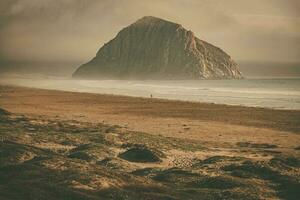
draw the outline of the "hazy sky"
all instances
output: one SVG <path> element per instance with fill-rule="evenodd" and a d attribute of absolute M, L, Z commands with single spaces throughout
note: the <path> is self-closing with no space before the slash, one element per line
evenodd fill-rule
<path fill-rule="evenodd" d="M 160 17 L 182 24 L 186 28 L 192 30 L 198 37 L 222 48 L 236 60 L 284 61 L 300 61 L 300 0 L 0 0 L 0 60 L 71 61 L 86 61 L 93 57 L 101 46 L 116 35 L 119 30 L 144 16 L 149 15 Z"/>

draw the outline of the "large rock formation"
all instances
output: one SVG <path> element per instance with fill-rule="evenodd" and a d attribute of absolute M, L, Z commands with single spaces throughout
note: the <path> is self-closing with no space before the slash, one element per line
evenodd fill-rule
<path fill-rule="evenodd" d="M 114 39 L 107 43 L 100 49 L 92 60 L 81 66 L 74 72 L 73 77 L 84 78 L 130 78 L 139 79 L 143 78 L 150 79 L 210 79 L 233 78 L 243 78 L 236 63 L 231 58 L 231 57 L 219 48 L 212 45 L 195 37 L 194 33 L 185 29 L 179 24 L 154 17 L 144 17 L 136 22 L 120 31 Z"/>

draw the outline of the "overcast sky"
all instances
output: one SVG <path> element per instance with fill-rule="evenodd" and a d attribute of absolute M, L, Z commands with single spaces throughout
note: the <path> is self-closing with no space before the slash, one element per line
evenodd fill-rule
<path fill-rule="evenodd" d="M 94 56 L 99 48 L 106 42 L 114 37 L 118 31 L 142 17 L 148 15 L 156 16 L 182 24 L 186 28 L 191 30 L 200 38 L 220 47 L 228 53 L 236 60 L 249 60 L 287 62 L 285 61 L 296 62 L 300 61 L 300 0 L 0 0 L 0 60 L 16 60 L 21 61 L 26 60 L 47 61 L 87 61 Z"/>

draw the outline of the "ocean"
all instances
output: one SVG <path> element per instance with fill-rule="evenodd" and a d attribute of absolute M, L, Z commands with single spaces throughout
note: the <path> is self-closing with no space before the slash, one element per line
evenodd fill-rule
<path fill-rule="evenodd" d="M 107 94 L 122 95 L 140 97 L 148 97 L 177 100 L 214 103 L 218 104 L 239 105 L 251 107 L 261 107 L 277 109 L 283 109 L 300 110 L 300 78 L 269 78 L 265 79 L 261 78 L 246 79 L 240 80 L 191 80 L 169 81 L 154 81 L 150 80 L 144 81 L 122 80 L 77 80 L 62 78 L 49 77 L 37 78 L 12 77 L 10 78 L 1 78 L 0 83 L 22 86 L 38 88 L 91 93 Z"/>

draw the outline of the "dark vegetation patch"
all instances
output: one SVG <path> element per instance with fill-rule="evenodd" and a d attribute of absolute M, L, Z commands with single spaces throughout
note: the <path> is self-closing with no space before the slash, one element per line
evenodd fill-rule
<path fill-rule="evenodd" d="M 70 151 L 72 152 L 87 151 L 85 152 L 90 151 L 104 151 L 108 149 L 110 147 L 105 144 L 101 143 L 90 143 L 86 144 L 83 144 L 79 145 Z"/>
<path fill-rule="evenodd" d="M 156 152 L 145 147 L 134 147 L 120 154 L 119 157 L 125 160 L 132 162 L 140 162 L 144 163 L 153 162 L 160 162 L 161 160 Z"/>
<path fill-rule="evenodd" d="M 292 167 L 299 168 L 300 166 L 300 160 L 297 158 L 293 156 L 276 156 L 270 160 L 270 164 L 273 166 L 280 168 L 281 167 Z"/>
<path fill-rule="evenodd" d="M 132 172 L 132 174 L 140 176 L 147 176 L 157 181 L 170 183 L 179 185 L 183 185 L 189 188 L 200 188 L 223 189 L 231 189 L 237 187 L 241 187 L 246 186 L 245 181 L 239 178 L 228 176 L 209 176 L 193 172 L 189 170 L 185 170 L 178 168 L 171 168 L 163 170 L 156 168 L 145 168 Z"/>
<path fill-rule="evenodd" d="M 201 178 L 200 178 L 197 180 L 190 183 L 189 182 L 189 186 L 196 187 L 204 188 L 219 189 L 225 190 L 226 189 L 230 189 L 238 187 L 245 187 L 247 186 L 246 182 L 240 179 L 234 177 L 228 176 L 216 176 L 212 177 L 206 176 Z"/>
<path fill-rule="evenodd" d="M 64 174 L 57 171 L 51 170 L 46 169 L 39 166 L 27 164 L 21 164 L 19 165 L 13 165 L 0 168 L 0 172 L 1 198 L 6 199 L 22 199 L 26 200 L 37 199 L 72 199 L 76 200 L 83 199 L 87 199 L 88 195 L 89 194 L 70 188 L 65 184 L 63 182 L 66 177 Z"/>
<path fill-rule="evenodd" d="M 148 146 L 144 144 L 129 143 L 125 143 L 121 145 L 121 148 L 130 149 L 147 149 L 151 151 L 160 158 L 166 158 L 165 154 L 161 151 L 157 149 L 150 147 L 148 147 Z"/>
<path fill-rule="evenodd" d="M 108 164 L 112 159 L 113 158 L 105 158 L 105 159 L 98 161 L 97 160 L 97 164 L 104 165 L 104 166 Z"/>
<path fill-rule="evenodd" d="M 152 177 L 156 175 L 156 172 L 157 174 L 160 170 L 161 169 L 151 168 L 141 168 L 143 169 L 138 169 L 132 172 L 133 175 L 140 176 L 148 176 Z"/>
<path fill-rule="evenodd" d="M 300 189 L 299 191 L 300 185 L 299 177 L 288 176 L 286 175 L 282 175 L 273 178 L 273 182 L 277 184 L 276 185 L 275 188 L 278 194 L 278 196 L 284 199 L 293 200 L 299 200 L 300 194 Z"/>
<path fill-rule="evenodd" d="M 0 109 L 0 122 L 4 123 L 8 121 L 8 118 L 10 114 L 9 112 L 1 108 Z"/>
<path fill-rule="evenodd" d="M 129 140 L 131 144 L 138 145 L 146 146 L 153 149 L 160 149 L 161 151 L 166 150 L 177 149 L 187 151 L 197 151 L 205 149 L 199 142 L 193 140 L 185 139 L 184 140 L 176 138 L 161 136 L 163 135 L 155 135 L 139 132 L 129 132 L 126 134 L 120 135 L 121 140 L 127 143 L 128 143 Z"/>
<path fill-rule="evenodd" d="M 132 172 L 133 175 L 147 177 L 159 182 L 164 182 L 162 183 L 168 184 L 187 187 L 195 187 L 196 184 L 195 184 L 198 180 L 203 179 L 203 175 L 199 174 L 200 173 L 195 173 L 191 171 L 186 169 L 177 168 L 173 167 L 175 168 L 162 169 L 158 168 L 149 168 L 139 169 Z"/>
<path fill-rule="evenodd" d="M 248 161 L 246 161 L 241 164 L 231 164 L 223 167 L 222 169 L 226 171 L 231 172 L 232 175 L 243 178 L 258 178 L 267 179 L 275 176 L 279 174 L 266 165 L 263 164 L 263 163 Z"/>
<path fill-rule="evenodd" d="M 70 158 L 82 159 L 81 160 L 89 161 L 93 160 L 93 156 L 92 156 L 85 152 L 75 152 L 70 154 L 67 156 Z"/>
<path fill-rule="evenodd" d="M 0 143 L 0 166 L 4 165 L 8 165 L 17 163 L 21 163 L 32 159 L 37 155 L 48 155 L 49 153 L 48 151 L 44 150 L 34 147 L 17 143 L 16 142 L 8 141 L 3 141 L 1 142 Z"/>
<path fill-rule="evenodd" d="M 243 142 L 239 142 L 238 141 L 237 146 L 241 147 L 254 148 L 267 148 L 265 149 L 272 148 L 278 148 L 278 146 L 274 144 L 262 143 L 255 143 Z"/>
<path fill-rule="evenodd" d="M 189 196 L 191 200 L 197 200 L 192 195 L 186 194 L 182 194 L 175 191 L 173 191 L 169 188 L 160 186 L 156 186 L 138 185 L 132 184 L 121 189 L 115 188 L 109 188 L 98 191 L 96 194 L 104 199 L 115 200 L 119 200 L 127 199 L 138 200 L 142 199 L 149 200 L 177 200 L 186 199 L 188 195 L 188 198 Z"/>
<path fill-rule="evenodd" d="M 109 157 L 102 160 L 97 161 L 96 164 L 99 165 L 100 165 L 113 170 L 126 173 L 132 171 L 130 163 L 127 162 L 127 161 L 117 157 Z"/>
<path fill-rule="evenodd" d="M 9 112 L 1 108 L 0 109 L 0 116 L 5 116 L 9 115 Z"/>
<path fill-rule="evenodd" d="M 157 171 L 155 175 L 151 178 L 154 180 L 162 182 L 166 182 L 174 184 L 178 184 L 187 183 L 200 177 L 202 175 L 178 168 L 171 168 L 169 169 Z"/>
<path fill-rule="evenodd" d="M 150 178 L 165 185 L 170 187 L 173 192 L 180 191 L 180 195 L 185 195 L 180 199 L 199 199 L 200 196 L 202 200 L 203 199 L 252 199 L 259 199 L 257 194 L 259 190 L 254 186 L 253 186 L 251 181 L 246 180 L 239 178 L 226 175 L 212 176 L 205 175 L 188 170 L 177 168 L 162 169 L 156 168 L 144 168 L 132 172 L 132 174 L 145 177 Z"/>
<path fill-rule="evenodd" d="M 223 170 L 230 172 L 231 175 L 236 176 L 242 178 L 252 178 L 263 179 L 269 181 L 274 184 L 274 188 L 279 196 L 284 199 L 298 199 L 300 194 L 300 181 L 299 177 L 295 177 L 292 175 L 288 175 L 282 174 L 280 168 L 277 167 L 281 166 L 284 162 L 284 165 L 294 166 L 299 164 L 297 159 L 291 158 L 285 158 L 287 159 L 279 158 L 273 158 L 269 163 L 263 162 L 253 162 L 247 161 L 240 164 L 233 164 L 223 167 Z"/>
<path fill-rule="evenodd" d="M 283 153 L 280 151 L 268 149 L 267 149 L 260 151 L 266 155 L 277 155 Z"/>
<path fill-rule="evenodd" d="M 294 149 L 296 150 L 300 150 L 300 146 L 299 146 Z"/>
<path fill-rule="evenodd" d="M 214 164 L 220 162 L 229 162 L 240 161 L 244 159 L 243 157 L 238 157 L 222 156 L 214 156 L 207 158 L 203 160 L 201 160 L 195 163 L 193 166 L 200 166 L 210 164 Z"/>
<path fill-rule="evenodd" d="M 121 128 L 121 126 L 115 125 L 111 126 L 107 126 L 105 129 L 104 127 L 104 133 L 112 133 L 117 132 L 115 131 L 119 128 Z"/>

